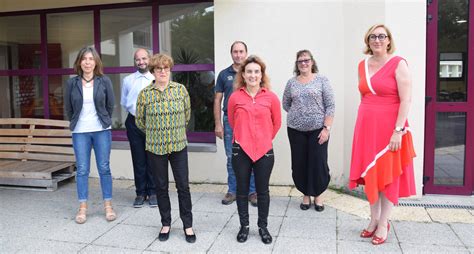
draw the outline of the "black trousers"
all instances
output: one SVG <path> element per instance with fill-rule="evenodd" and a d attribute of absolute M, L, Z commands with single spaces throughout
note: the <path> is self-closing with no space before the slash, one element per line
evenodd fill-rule
<path fill-rule="evenodd" d="M 136 196 L 147 196 L 156 194 L 155 187 L 151 170 L 147 164 L 147 160 L 145 148 L 146 136 L 136 125 L 134 116 L 129 113 L 126 119 L 125 124 L 127 131 L 127 136 L 129 141 L 132 158 L 134 177 L 136 192 Z"/>
<path fill-rule="evenodd" d="M 147 151 L 148 162 L 152 170 L 156 186 L 158 205 L 161 217 L 161 222 L 163 226 L 170 226 L 172 221 L 171 214 L 171 207 L 168 188 L 169 187 L 168 166 L 168 161 L 170 162 L 177 189 L 179 204 L 180 217 L 183 223 L 183 227 L 184 229 L 192 227 L 193 218 L 192 217 L 192 206 L 191 197 L 189 189 L 189 182 L 188 159 L 187 148 L 185 148 L 178 152 L 173 152 L 169 154 L 161 155 L 157 155 Z"/>
<path fill-rule="evenodd" d="M 288 134 L 291 151 L 291 159 L 292 175 L 296 188 L 306 196 L 318 196 L 326 190 L 330 182 L 329 168 L 327 163 L 328 151 L 328 141 L 320 145 L 318 142 L 318 136 L 322 129 L 311 131 L 299 131 L 288 127 Z"/>
<path fill-rule="evenodd" d="M 249 226 L 248 200 L 250 177 L 253 169 L 258 202 L 258 227 L 267 228 L 267 220 L 269 212 L 270 199 L 269 192 L 269 181 L 274 163 L 274 156 L 273 149 L 270 149 L 265 155 L 255 162 L 254 163 L 242 149 L 239 144 L 234 143 L 232 147 L 232 166 L 235 173 L 237 185 L 237 195 L 236 200 L 239 216 L 241 226 Z"/>

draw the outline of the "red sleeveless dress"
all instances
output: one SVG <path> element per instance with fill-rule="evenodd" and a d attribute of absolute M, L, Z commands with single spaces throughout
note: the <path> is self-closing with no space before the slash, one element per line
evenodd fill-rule
<path fill-rule="evenodd" d="M 395 55 L 378 71 L 369 79 L 367 59 L 360 62 L 358 68 L 359 78 L 359 89 L 362 98 L 358 111 L 353 140 L 349 188 L 353 189 L 359 185 L 365 185 L 364 190 L 371 205 L 375 203 L 381 191 L 393 204 L 398 204 L 398 198 L 414 195 L 416 191 L 414 182 L 413 159 L 416 155 L 414 151 L 411 132 L 407 121 L 405 125 L 406 131 L 402 137 L 402 148 L 395 152 L 389 151 L 389 143 L 395 127 L 400 101 L 395 75 L 395 71 L 400 61 L 405 59 Z"/>

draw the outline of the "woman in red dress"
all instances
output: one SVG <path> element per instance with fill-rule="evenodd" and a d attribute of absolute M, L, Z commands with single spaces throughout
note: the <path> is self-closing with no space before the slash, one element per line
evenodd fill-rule
<path fill-rule="evenodd" d="M 360 236 L 364 238 L 372 238 L 372 243 L 376 245 L 384 243 L 387 237 L 390 226 L 389 219 L 393 205 L 398 203 L 398 197 L 407 197 L 415 194 L 415 188 L 413 172 L 413 160 L 415 156 L 410 129 L 406 120 L 411 102 L 411 79 L 406 60 L 401 57 L 393 55 L 395 49 L 393 39 L 390 31 L 386 26 L 379 24 L 371 27 L 365 35 L 365 53 L 370 56 L 359 63 L 358 69 L 359 79 L 359 90 L 361 94 L 361 99 L 354 133 L 349 187 L 353 189 L 359 185 L 365 185 L 364 191 L 370 204 L 370 222 L 367 228 L 362 231 Z"/>

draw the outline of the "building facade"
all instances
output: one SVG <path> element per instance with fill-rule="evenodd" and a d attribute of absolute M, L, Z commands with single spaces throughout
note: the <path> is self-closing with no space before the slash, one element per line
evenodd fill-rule
<path fill-rule="evenodd" d="M 333 187 L 345 187 L 348 181 L 353 131 L 359 100 L 357 70 L 357 63 L 366 57 L 362 52 L 364 46 L 363 37 L 369 26 L 381 22 L 391 28 L 397 49 L 395 53 L 407 59 L 413 78 L 413 96 L 409 119 L 414 135 L 414 143 L 417 155 L 414 161 L 417 192 L 471 195 L 473 191 L 474 173 L 474 87 L 474 60 L 474 32 L 474 0 L 393 1 L 309 0 L 305 1 L 229 0 L 201 1 L 197 0 L 161 1 L 76 0 L 67 2 L 54 0 L 25 5 L 12 0 L 5 0 L 0 6 L 0 88 L 5 99 L 0 101 L 0 117 L 28 117 L 64 119 L 62 96 L 64 83 L 73 73 L 71 67 L 78 50 L 84 45 L 94 45 L 102 55 L 106 74 L 113 80 L 117 101 L 114 116 L 114 147 L 111 160 L 112 175 L 117 178 L 134 178 L 130 153 L 127 149 L 123 123 L 126 116 L 119 104 L 121 81 L 124 76 L 134 71 L 132 54 L 135 48 L 144 47 L 155 53 L 160 52 L 171 54 L 177 63 L 173 71 L 173 79 L 186 85 L 192 98 L 193 115 L 188 135 L 190 143 L 190 179 L 194 182 L 226 182 L 225 155 L 222 141 L 214 137 L 212 112 L 213 90 L 216 74 L 231 64 L 229 48 L 234 40 L 243 40 L 248 44 L 250 54 L 259 55 L 266 63 L 274 92 L 281 97 L 286 83 L 292 75 L 296 51 L 307 48 L 313 52 L 321 73 L 329 78 L 336 95 L 336 112 L 329 148 L 329 161 Z M 286 115 L 283 113 L 283 125 L 274 142 L 276 161 L 270 183 L 286 185 L 292 184 L 289 145 L 286 130 Z"/>

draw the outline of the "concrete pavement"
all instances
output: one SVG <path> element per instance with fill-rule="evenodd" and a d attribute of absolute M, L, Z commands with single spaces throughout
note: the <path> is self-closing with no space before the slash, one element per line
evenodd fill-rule
<path fill-rule="evenodd" d="M 176 192 L 171 189 L 173 223 L 170 238 L 167 242 L 161 242 L 156 239 L 161 226 L 158 209 L 146 206 L 142 208 L 133 208 L 134 190 L 133 181 L 125 180 L 114 180 L 114 206 L 118 216 L 117 220 L 109 223 L 105 221 L 101 198 L 101 194 L 97 179 L 90 179 L 90 197 L 87 223 L 80 225 L 74 223 L 74 217 L 77 209 L 75 183 L 68 183 L 53 192 L 46 192 L 10 189 L 0 189 L 0 253 L 176 253 L 343 253 L 371 252 L 384 253 L 474 253 L 474 210 L 458 209 L 443 209 L 416 207 L 396 207 L 394 211 L 387 243 L 380 246 L 373 246 L 368 239 L 359 238 L 360 231 L 368 224 L 368 207 L 367 202 L 354 197 L 328 190 L 325 194 L 326 211 L 319 213 L 312 208 L 306 211 L 300 210 L 301 194 L 291 187 L 272 187 L 269 223 L 269 230 L 274 238 L 272 244 L 266 245 L 260 241 L 257 225 L 257 209 L 250 206 L 251 219 L 249 240 L 245 243 L 238 243 L 235 238 L 239 228 L 239 223 L 236 205 L 222 206 L 220 202 L 226 187 L 222 185 L 199 184 L 191 186 L 193 203 L 194 227 L 198 241 L 194 244 L 185 243 L 181 222 L 178 216 L 178 205 Z"/>

